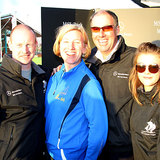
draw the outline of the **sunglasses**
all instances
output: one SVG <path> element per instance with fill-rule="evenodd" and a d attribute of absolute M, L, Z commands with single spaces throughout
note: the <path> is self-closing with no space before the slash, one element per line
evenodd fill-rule
<path fill-rule="evenodd" d="M 151 73 L 157 73 L 158 72 L 160 68 L 158 64 L 148 65 L 141 65 L 137 64 L 136 67 L 136 71 L 140 73 L 143 73 L 146 69 L 147 66 L 149 71 Z"/>
<path fill-rule="evenodd" d="M 103 31 L 103 32 L 107 32 L 112 31 L 114 26 L 112 25 L 107 25 L 109 26 L 99 27 L 91 27 L 91 31 L 96 33 L 100 32 L 101 28 Z"/>

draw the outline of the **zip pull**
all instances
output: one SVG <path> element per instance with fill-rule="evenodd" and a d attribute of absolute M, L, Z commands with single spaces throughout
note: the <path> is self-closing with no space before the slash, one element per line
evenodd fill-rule
<path fill-rule="evenodd" d="M 57 148 L 60 149 L 59 147 L 60 139 L 59 137 L 58 139 Z"/>
<path fill-rule="evenodd" d="M 43 82 L 43 93 L 47 92 L 46 91 L 47 86 L 47 82 L 45 80 L 41 81 Z"/>

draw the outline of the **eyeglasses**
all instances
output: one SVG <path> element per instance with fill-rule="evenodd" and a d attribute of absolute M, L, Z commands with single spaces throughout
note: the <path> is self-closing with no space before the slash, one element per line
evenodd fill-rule
<path fill-rule="evenodd" d="M 109 26 L 99 27 L 91 27 L 92 32 L 96 33 L 100 32 L 101 28 L 103 31 L 103 32 L 107 32 L 112 31 L 114 26 L 112 25 L 107 25 Z"/>
<path fill-rule="evenodd" d="M 160 68 L 158 64 L 148 65 L 141 65 L 137 64 L 136 67 L 136 71 L 140 73 L 143 73 L 146 69 L 147 66 L 149 71 L 151 73 L 157 73 L 158 72 Z"/>

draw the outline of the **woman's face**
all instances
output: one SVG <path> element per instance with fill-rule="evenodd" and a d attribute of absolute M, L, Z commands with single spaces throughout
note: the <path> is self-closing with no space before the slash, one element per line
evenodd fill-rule
<path fill-rule="evenodd" d="M 64 61 L 66 71 L 68 71 L 78 65 L 81 61 L 82 53 L 85 53 L 85 47 L 83 39 L 82 34 L 80 31 L 76 30 L 74 30 L 67 32 L 63 37 L 61 42 L 60 43 L 60 53 L 62 57 L 62 58 Z"/>
<path fill-rule="evenodd" d="M 158 82 L 160 78 L 160 68 L 159 70 L 160 64 L 160 60 L 159 56 L 151 53 L 152 54 L 143 54 L 143 53 L 139 55 L 137 61 L 137 65 L 139 65 L 142 69 L 142 66 L 146 66 L 145 69 L 145 71 L 140 73 L 141 72 L 137 72 L 138 76 L 139 79 L 144 86 L 145 91 L 151 91 L 152 89 L 156 84 Z M 155 71 L 155 70 L 158 72 L 154 73 L 150 73 L 154 71 L 153 70 Z M 158 68 L 157 70 L 155 69 L 158 64 Z"/>

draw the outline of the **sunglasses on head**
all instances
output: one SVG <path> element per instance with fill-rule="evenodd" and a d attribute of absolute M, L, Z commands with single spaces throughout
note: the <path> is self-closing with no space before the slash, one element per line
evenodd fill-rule
<path fill-rule="evenodd" d="M 140 73 L 143 73 L 146 69 L 147 66 L 149 71 L 151 73 L 157 73 L 158 72 L 160 68 L 158 64 L 148 65 L 143 65 L 137 64 L 136 67 L 136 71 Z"/>
<path fill-rule="evenodd" d="M 91 27 L 92 32 L 98 33 L 98 31 L 99 33 L 102 28 L 103 32 L 105 32 L 112 31 L 113 29 L 113 25 L 107 25 L 109 26 L 99 27 Z"/>

